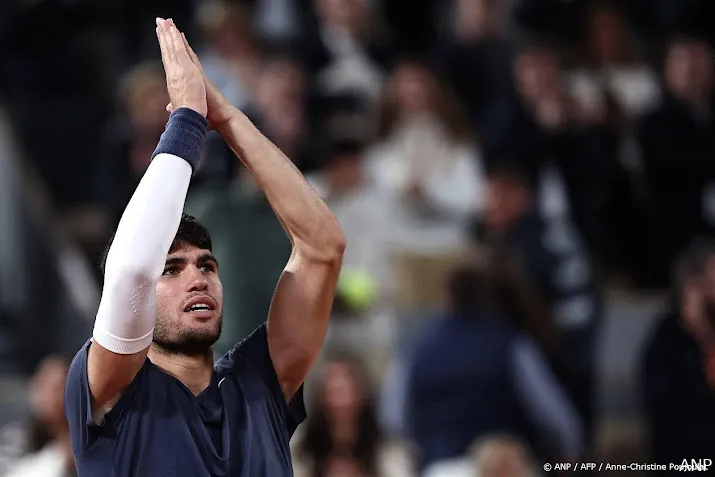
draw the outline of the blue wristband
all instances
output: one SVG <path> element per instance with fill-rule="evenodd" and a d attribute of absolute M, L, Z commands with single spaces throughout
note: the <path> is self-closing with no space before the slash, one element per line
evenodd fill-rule
<path fill-rule="evenodd" d="M 166 127 L 154 152 L 151 159 L 162 153 L 171 154 L 186 160 L 191 166 L 194 172 L 197 170 L 202 154 L 204 142 L 208 127 L 208 122 L 201 114 L 189 108 L 183 107 L 172 112 L 168 121 Z"/>

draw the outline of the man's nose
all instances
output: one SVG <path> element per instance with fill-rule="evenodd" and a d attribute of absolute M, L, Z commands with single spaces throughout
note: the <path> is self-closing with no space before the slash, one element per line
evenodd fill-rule
<path fill-rule="evenodd" d="M 189 273 L 187 285 L 188 291 L 205 291 L 208 287 L 208 282 L 203 274 L 196 266 L 191 266 L 186 268 L 188 273 Z"/>

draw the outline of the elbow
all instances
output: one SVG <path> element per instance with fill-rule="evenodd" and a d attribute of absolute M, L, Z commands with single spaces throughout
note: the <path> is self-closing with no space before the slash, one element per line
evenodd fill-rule
<path fill-rule="evenodd" d="M 330 230 L 323 229 L 320 235 L 320 239 L 312 243 L 307 243 L 299 241 L 295 241 L 295 252 L 305 260 L 331 265 L 339 269 L 341 267 L 343 258 L 347 245 L 346 239 L 341 227 L 336 222 L 336 226 Z"/>
<path fill-rule="evenodd" d="M 335 235 L 331 240 L 330 247 L 334 257 L 341 262 L 345 252 L 347 245 L 347 240 L 342 229 L 339 225 L 338 230 Z"/>
<path fill-rule="evenodd" d="M 347 241 L 343 230 L 339 223 L 335 220 L 335 226 L 329 233 L 327 236 L 326 245 L 326 249 L 331 260 L 339 266 L 342 264 L 342 260 L 347 246 Z"/>
<path fill-rule="evenodd" d="M 345 238 L 341 234 L 340 236 L 330 240 L 324 244 L 322 252 L 316 255 L 317 260 L 327 264 L 337 269 L 341 268 L 343 259 L 347 244 Z"/>
<path fill-rule="evenodd" d="M 164 254 L 158 253 L 154 250 L 143 250 L 139 248 L 131 247 L 124 247 L 118 248 L 114 243 L 107 254 L 103 268 L 104 270 L 104 283 L 121 282 L 140 283 L 155 282 L 159 279 L 164 263 Z M 162 258 L 157 260 L 158 255 Z"/>

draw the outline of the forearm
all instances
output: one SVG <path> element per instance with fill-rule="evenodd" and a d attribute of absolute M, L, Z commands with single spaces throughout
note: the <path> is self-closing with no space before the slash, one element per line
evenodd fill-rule
<path fill-rule="evenodd" d="M 236 110 L 233 118 L 218 130 L 229 146 L 250 172 L 262 189 L 297 251 L 305 256 L 331 260 L 340 254 L 345 243 L 341 227 L 327 206 L 291 161 L 255 127 L 244 114 Z"/>
<path fill-rule="evenodd" d="M 205 132 L 195 114 L 187 118 L 180 114 L 172 117 L 152 161 L 123 213 L 106 260 L 104 286 L 94 330 L 94 339 L 103 347 L 118 354 L 131 354 L 146 348 L 151 341 L 155 317 L 155 286 L 162 273 L 165 261 L 179 225 L 192 172 L 191 161 L 197 162 Z"/>

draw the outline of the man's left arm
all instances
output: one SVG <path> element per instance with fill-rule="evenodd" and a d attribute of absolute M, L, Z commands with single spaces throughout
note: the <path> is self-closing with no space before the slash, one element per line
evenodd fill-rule
<path fill-rule="evenodd" d="M 252 174 L 264 193 L 293 244 L 292 254 L 279 281 L 270 307 L 267 332 L 270 356 L 285 397 L 289 400 L 300 387 L 321 349 L 326 333 L 345 246 L 344 234 L 337 220 L 326 205 L 290 160 L 258 130 L 243 113 L 234 108 L 232 118 L 217 128 L 219 133 Z"/>
<path fill-rule="evenodd" d="M 250 172 L 263 191 L 292 243 L 292 253 L 277 286 L 271 305 L 268 319 L 267 338 L 270 357 L 285 398 L 289 401 L 299 389 L 321 349 L 326 334 L 345 247 L 345 239 L 341 226 L 326 205 L 290 160 L 254 126 L 244 114 L 229 103 L 205 75 L 198 58 L 184 37 L 186 46 L 192 59 L 202 72 L 206 86 L 209 126 L 217 131 Z"/>

